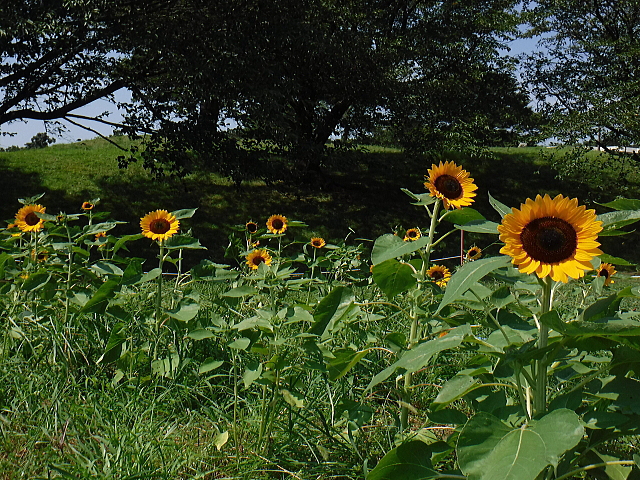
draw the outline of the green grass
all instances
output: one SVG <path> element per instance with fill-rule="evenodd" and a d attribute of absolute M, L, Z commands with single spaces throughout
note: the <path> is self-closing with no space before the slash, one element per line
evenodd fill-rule
<path fill-rule="evenodd" d="M 268 185 L 260 181 L 243 182 L 239 189 L 228 180 L 213 174 L 200 173 L 181 179 L 155 180 L 137 164 L 120 171 L 115 158 L 123 152 L 101 139 L 72 144 L 51 146 L 43 149 L 0 153 L 0 184 L 5 200 L 0 207 L 0 218 L 11 219 L 19 207 L 16 199 L 46 192 L 42 202 L 52 214 L 60 211 L 77 212 L 82 202 L 99 196 L 102 200 L 98 209 L 110 211 L 115 219 L 131 223 L 117 228 L 116 233 L 137 233 L 139 218 L 153 209 L 162 208 L 170 210 L 198 207 L 197 216 L 185 223 L 209 250 L 191 256 L 194 261 L 204 257 L 221 260 L 231 226 L 242 224 L 251 219 L 262 225 L 271 214 L 278 213 L 307 223 L 309 227 L 292 232 L 304 242 L 312 235 L 322 236 L 335 243 L 346 236 L 372 239 L 401 227 L 427 226 L 427 217 L 422 209 L 411 205 L 410 200 L 399 188 L 406 188 L 417 193 L 424 193 L 424 176 L 434 159 L 407 156 L 397 150 L 372 146 L 368 151 L 339 154 L 330 159 L 324 173 L 313 182 L 302 185 L 279 183 Z M 574 175 L 560 178 L 554 164 L 566 174 L 566 161 L 558 160 L 567 150 L 528 147 L 524 148 L 494 148 L 484 157 L 470 157 L 457 154 L 446 156 L 460 162 L 471 174 L 479 188 L 474 207 L 490 219 L 499 220 L 489 203 L 487 192 L 508 206 L 517 206 L 528 197 L 546 193 L 574 196 L 600 212 L 607 211 L 595 203 L 612 201 L 616 196 L 640 197 L 640 180 L 632 161 L 612 163 L 596 152 L 589 153 Z M 640 248 L 635 234 L 604 241 L 609 254 L 640 260 Z M 458 240 L 451 239 L 441 253 L 454 255 L 458 250 Z M 480 242 L 487 247 L 486 239 L 470 235 L 467 243 Z M 126 147 L 131 143 L 124 137 L 115 137 L 115 141 Z M 146 256 L 148 252 L 140 245 L 135 253 Z"/>

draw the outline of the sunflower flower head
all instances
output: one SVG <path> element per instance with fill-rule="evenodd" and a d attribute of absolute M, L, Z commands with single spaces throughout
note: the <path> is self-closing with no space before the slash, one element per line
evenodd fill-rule
<path fill-rule="evenodd" d="M 550 276 L 552 280 L 567 283 L 569 278 L 580 279 L 586 271 L 592 270 L 591 260 L 602 253 L 599 249 L 600 244 L 597 240 L 598 234 L 602 229 L 602 222 L 596 220 L 595 210 L 587 210 L 585 206 L 578 206 L 578 200 L 558 195 L 553 199 L 548 195 L 543 196 L 537 195 L 535 200 L 527 199 L 520 209 L 512 208 L 512 212 L 504 216 L 502 223 L 498 227 L 500 238 L 505 244 L 499 252 L 512 257 L 512 263 L 517 266 L 521 272 L 529 274 L 536 273 L 539 278 Z"/>
<path fill-rule="evenodd" d="M 140 225 L 142 230 L 142 234 L 146 237 L 157 241 L 162 242 L 169 238 L 178 232 L 179 228 L 179 221 L 176 217 L 165 210 L 156 210 L 141 218 Z"/>
<path fill-rule="evenodd" d="M 482 254 L 482 249 L 474 245 L 466 252 L 466 259 L 469 261 L 473 261 L 478 259 L 481 258 Z"/>
<path fill-rule="evenodd" d="M 276 234 L 280 234 L 284 233 L 287 229 L 287 224 L 288 220 L 285 216 L 276 214 L 269 217 L 266 223 L 267 228 L 271 233 Z"/>
<path fill-rule="evenodd" d="M 81 209 L 85 211 L 88 211 L 92 210 L 95 206 L 93 203 L 86 201 L 87 202 L 83 202 L 81 206 Z"/>
<path fill-rule="evenodd" d="M 445 288 L 451 277 L 451 273 L 447 267 L 440 265 L 434 265 L 427 270 L 427 276 L 440 287 Z"/>
<path fill-rule="evenodd" d="M 310 245 L 315 248 L 319 249 L 325 246 L 326 242 L 323 238 L 319 237 L 312 237 L 310 241 Z"/>
<path fill-rule="evenodd" d="M 34 248 L 31 252 L 31 258 L 33 262 L 40 262 L 38 263 L 44 262 L 49 258 L 49 254 L 46 250 L 42 250 L 36 251 Z"/>
<path fill-rule="evenodd" d="M 16 224 L 22 232 L 37 232 L 41 230 L 45 221 L 38 217 L 36 213 L 45 213 L 46 208 L 41 205 L 31 204 L 33 205 L 26 205 L 18 210 L 15 218 L 16 220 Z"/>
<path fill-rule="evenodd" d="M 611 277 L 616 273 L 616 269 L 612 264 L 608 263 L 602 263 L 597 270 L 597 277 L 603 277 L 605 280 L 604 286 L 615 283 Z"/>
<path fill-rule="evenodd" d="M 253 270 L 257 270 L 262 262 L 269 266 L 272 262 L 272 258 L 268 252 L 264 249 L 256 249 L 247 255 L 246 260 L 247 265 Z"/>
<path fill-rule="evenodd" d="M 246 231 L 250 234 L 255 234 L 258 230 L 258 224 L 252 221 L 248 221 L 245 225 Z"/>
<path fill-rule="evenodd" d="M 427 180 L 424 185 L 429 191 L 431 196 L 441 199 L 445 209 L 454 208 L 458 209 L 472 204 L 476 195 L 475 191 L 477 187 L 474 183 L 473 179 L 469 177 L 469 173 L 461 167 L 452 162 L 447 161 L 438 165 L 432 164 L 432 168 L 428 170 L 428 176 L 424 176 Z"/>
<path fill-rule="evenodd" d="M 421 236 L 421 232 L 419 228 L 409 228 L 405 233 L 404 239 L 403 239 L 405 242 L 418 240 Z"/>

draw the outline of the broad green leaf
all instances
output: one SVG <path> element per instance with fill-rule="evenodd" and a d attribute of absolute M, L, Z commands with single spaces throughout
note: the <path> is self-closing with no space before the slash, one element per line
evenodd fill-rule
<path fill-rule="evenodd" d="M 216 333 L 210 330 L 202 328 L 191 331 L 187 335 L 187 337 L 197 341 L 205 339 L 210 338 L 216 337 L 218 335 Z"/>
<path fill-rule="evenodd" d="M 418 440 L 414 440 L 403 444 L 389 451 L 369 474 L 366 480 L 423 480 L 439 478 L 440 474 L 434 469 L 431 463 L 432 448 L 424 442 Z"/>
<path fill-rule="evenodd" d="M 606 203 L 600 205 L 616 210 L 640 210 L 640 200 L 636 199 L 617 198 L 616 200 Z"/>
<path fill-rule="evenodd" d="M 199 374 L 203 374 L 216 369 L 220 367 L 224 362 L 220 360 L 216 360 L 210 357 L 209 356 L 200 366 L 198 372 Z"/>
<path fill-rule="evenodd" d="M 482 221 L 486 220 L 484 216 L 481 213 L 474 209 L 469 207 L 463 207 L 463 208 L 451 210 L 447 212 L 442 216 L 441 221 L 444 220 L 456 224 L 463 225 L 469 222 L 476 221 Z"/>
<path fill-rule="evenodd" d="M 414 269 L 408 264 L 399 262 L 394 258 L 385 261 L 374 266 L 372 272 L 374 281 L 385 294 L 390 299 L 396 295 L 405 292 L 416 285 L 417 280 L 414 274 Z"/>
<path fill-rule="evenodd" d="M 334 357 L 330 359 L 327 365 L 330 380 L 335 381 L 341 378 L 349 372 L 360 360 L 366 356 L 370 349 L 359 351 L 349 348 L 344 348 L 332 352 Z"/>
<path fill-rule="evenodd" d="M 155 279 L 161 275 L 163 270 L 159 268 L 155 268 L 144 274 L 134 283 L 137 284 L 141 284 Z"/>
<path fill-rule="evenodd" d="M 241 337 L 228 344 L 228 347 L 231 348 L 240 350 L 244 350 L 250 345 L 251 341 L 249 338 L 243 337 Z"/>
<path fill-rule="evenodd" d="M 226 431 L 215 436 L 213 440 L 213 444 L 219 452 L 221 450 L 224 445 L 228 442 L 229 437 L 229 433 L 230 432 Z"/>
<path fill-rule="evenodd" d="M 489 201 L 492 207 L 503 217 L 508 214 L 512 212 L 512 209 L 504 204 L 495 199 L 492 195 L 488 192 Z"/>
<path fill-rule="evenodd" d="M 462 325 L 453 329 L 445 336 L 433 339 L 418 345 L 412 349 L 404 353 L 402 357 L 396 362 L 379 373 L 371 380 L 366 390 L 369 390 L 386 379 L 399 369 L 406 372 L 414 372 L 426 366 L 432 357 L 436 354 L 442 351 L 458 347 L 466 336 L 471 334 L 471 327 L 468 325 Z"/>
<path fill-rule="evenodd" d="M 123 270 L 116 265 L 106 261 L 98 261 L 90 267 L 91 270 L 99 274 L 104 275 L 115 275 L 119 276 L 123 275 Z"/>
<path fill-rule="evenodd" d="M 401 190 L 416 202 L 412 202 L 413 205 L 426 206 L 430 205 L 435 202 L 435 198 L 429 193 L 416 194 L 402 187 Z"/>
<path fill-rule="evenodd" d="M 249 388 L 250 385 L 261 376 L 263 369 L 262 364 L 256 361 L 251 361 L 247 366 L 243 375 L 243 381 L 245 388 Z"/>
<path fill-rule="evenodd" d="M 371 259 L 373 264 L 376 265 L 385 261 L 386 260 L 402 256 L 413 252 L 425 247 L 430 239 L 425 235 L 414 241 L 405 241 L 396 235 L 390 234 L 386 234 L 377 238 L 372 249 Z"/>
<path fill-rule="evenodd" d="M 191 209 L 182 209 L 171 212 L 171 215 L 175 216 L 177 220 L 183 219 L 190 218 L 194 215 L 197 210 L 197 208 L 193 208 Z"/>
<path fill-rule="evenodd" d="M 186 298 L 181 299 L 177 306 L 173 309 L 164 311 L 169 316 L 177 320 L 186 322 L 194 318 L 197 314 L 199 310 L 199 303 L 188 297 L 184 297 Z"/>
<path fill-rule="evenodd" d="M 632 471 L 632 466 L 628 466 L 611 464 L 603 468 L 606 474 L 610 480 L 627 480 Z M 612 462 L 619 461 L 622 459 L 613 456 L 604 454 L 594 450 L 595 454 L 599 457 L 602 462 Z"/>
<path fill-rule="evenodd" d="M 482 384 L 479 384 L 476 379 L 469 375 L 462 375 L 458 374 L 445 383 L 431 406 L 432 409 L 438 410 L 458 399 L 463 397 L 464 395 L 473 390 L 482 386 Z"/>
<path fill-rule="evenodd" d="M 475 415 L 464 426 L 460 434 L 457 447 L 458 462 L 463 473 L 467 475 L 468 480 L 534 480 L 543 469 L 550 465 L 556 465 L 563 454 L 578 444 L 584 434 L 584 430 L 577 414 L 567 409 L 558 409 L 540 419 L 518 428 L 511 428 L 489 413 L 481 412 Z"/>
<path fill-rule="evenodd" d="M 180 365 L 180 356 L 176 353 L 174 353 L 164 358 L 153 360 L 151 364 L 152 373 L 162 376 L 166 378 L 173 379 Z"/>
<path fill-rule="evenodd" d="M 497 229 L 498 224 L 494 222 L 486 220 L 474 220 L 462 225 L 455 225 L 455 228 L 465 231 L 470 232 L 492 234 L 498 235 L 499 233 Z"/>
<path fill-rule="evenodd" d="M 30 275 L 22 284 L 22 289 L 29 292 L 37 290 L 43 287 L 50 280 L 51 276 L 49 272 L 43 270 Z"/>
<path fill-rule="evenodd" d="M 446 408 L 435 411 L 430 411 L 427 413 L 429 420 L 435 423 L 446 424 L 465 424 L 468 420 L 467 416 L 459 410 Z"/>
<path fill-rule="evenodd" d="M 597 216 L 597 220 L 602 222 L 603 231 L 617 229 L 640 220 L 640 209 L 638 210 L 622 210 L 604 213 Z"/>
<path fill-rule="evenodd" d="M 93 296 L 84 306 L 81 310 L 84 313 L 104 313 L 108 305 L 110 299 L 114 298 L 120 287 L 119 281 L 113 280 L 109 280 L 102 284 Z"/>
<path fill-rule="evenodd" d="M 286 403 L 295 408 L 304 408 L 304 397 L 300 395 L 300 394 L 296 392 L 292 392 L 286 389 L 280 390 Z"/>
<path fill-rule="evenodd" d="M 601 318 L 597 322 L 583 321 L 563 322 L 559 317 L 556 311 L 553 310 L 541 316 L 540 321 L 562 334 L 567 336 L 587 338 L 596 336 L 603 337 L 617 336 L 622 337 L 640 335 L 640 322 L 631 319 L 609 318 Z"/>
<path fill-rule="evenodd" d="M 145 237 L 141 234 L 135 234 L 131 235 L 126 235 L 117 240 L 115 244 L 114 243 L 113 252 L 111 252 L 115 255 L 121 248 L 125 248 L 125 250 L 127 250 L 125 246 L 126 242 L 133 241 L 144 238 Z"/>
<path fill-rule="evenodd" d="M 257 293 L 257 291 L 254 287 L 247 285 L 243 285 L 232 289 L 222 294 L 222 296 L 235 298 L 250 295 Z"/>
<path fill-rule="evenodd" d="M 80 234 L 81 237 L 92 235 L 94 235 L 98 233 L 110 231 L 114 228 L 119 224 L 124 224 L 127 222 L 107 222 L 103 223 L 95 224 L 91 225 L 87 225 Z"/>
<path fill-rule="evenodd" d="M 615 265 L 626 266 L 631 266 L 635 265 L 622 258 L 613 256 L 606 254 L 601 254 L 599 257 L 602 263 L 610 263 Z"/>
<path fill-rule="evenodd" d="M 200 244 L 199 240 L 189 236 L 183 235 L 174 235 L 166 240 L 164 245 L 168 250 L 183 249 L 207 249 Z"/>
<path fill-rule="evenodd" d="M 328 338 L 329 334 L 337 324 L 349 317 L 354 310 L 354 304 L 355 298 L 352 291 L 348 288 L 343 286 L 339 286 L 334 288 L 331 292 L 320 301 L 314 312 L 314 323 L 309 331 L 312 334 L 321 336 L 322 339 Z"/>
<path fill-rule="evenodd" d="M 113 362 L 120 358 L 122 351 L 122 346 L 126 339 L 126 324 L 119 322 L 112 327 L 104 352 L 97 361 L 97 363 L 105 363 L 105 364 Z"/>
<path fill-rule="evenodd" d="M 509 256 L 498 256 L 496 257 L 490 257 L 467 263 L 454 273 L 446 287 L 443 298 L 436 312 L 439 313 L 442 308 L 447 305 L 454 302 L 462 296 L 473 284 L 481 279 L 489 273 L 497 269 L 508 265 L 510 261 Z"/>

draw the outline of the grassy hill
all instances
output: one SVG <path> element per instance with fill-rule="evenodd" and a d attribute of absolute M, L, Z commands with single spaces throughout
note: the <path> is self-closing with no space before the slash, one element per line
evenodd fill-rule
<path fill-rule="evenodd" d="M 427 227 L 429 219 L 422 208 L 411 205 L 410 200 L 400 189 L 406 188 L 416 193 L 424 193 L 424 176 L 434 159 L 410 157 L 398 151 L 373 147 L 366 152 L 350 152 L 331 162 L 333 166 L 313 183 L 302 185 L 279 183 L 269 185 L 259 181 L 244 182 L 239 189 L 229 181 L 214 174 L 199 174 L 180 179 L 155 180 L 137 164 L 123 170 L 119 169 L 115 158 L 122 152 L 104 140 L 96 139 L 72 144 L 55 145 L 42 149 L 0 153 L 0 185 L 4 199 L 0 207 L 0 218 L 11 220 L 19 207 L 18 198 L 47 192 L 41 201 L 50 213 L 77 213 L 83 201 L 99 197 L 101 202 L 97 209 L 111 212 L 114 219 L 131 222 L 120 226 L 115 233 L 138 233 L 139 217 L 156 208 L 171 210 L 199 207 L 196 215 L 185 224 L 209 251 L 188 254 L 193 262 L 203 257 L 221 261 L 231 226 L 253 220 L 262 225 L 270 215 L 276 213 L 307 223 L 310 227 L 290 232 L 293 237 L 307 242 L 310 235 L 322 236 L 335 243 L 350 235 L 350 242 L 360 242 L 354 238 L 373 239 L 396 228 Z M 594 152 L 578 164 L 561 163 L 571 175 L 560 178 L 554 166 L 561 152 L 541 147 L 493 149 L 489 154 L 479 157 L 449 155 L 470 172 L 479 188 L 475 207 L 488 218 L 498 221 L 497 213 L 489 206 L 487 192 L 508 206 L 517 206 L 528 197 L 546 193 L 576 196 L 583 203 L 602 212 L 607 210 L 596 204 L 612 200 L 617 196 L 640 198 L 640 182 L 633 161 L 608 164 L 606 159 Z M 640 261 L 637 233 L 626 236 L 604 239 L 607 253 Z M 487 247 L 497 237 L 467 235 L 466 243 Z M 440 253 L 454 256 L 459 250 L 459 238 L 454 236 Z M 146 255 L 145 241 L 139 241 L 135 254 Z M 126 147 L 130 144 L 126 137 L 115 137 L 115 141 Z M 498 245 L 491 247 L 497 253 Z"/>

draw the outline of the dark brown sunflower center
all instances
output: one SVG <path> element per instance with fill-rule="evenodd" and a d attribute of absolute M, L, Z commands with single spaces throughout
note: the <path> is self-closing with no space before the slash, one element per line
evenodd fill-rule
<path fill-rule="evenodd" d="M 609 271 L 606 269 L 602 269 L 599 273 L 598 271 L 598 276 L 603 277 L 606 279 L 610 278 L 609 277 Z"/>
<path fill-rule="evenodd" d="M 462 195 L 463 191 L 462 186 L 458 179 L 452 176 L 448 175 L 440 175 L 435 181 L 435 187 L 442 195 L 448 199 L 457 199 Z"/>
<path fill-rule="evenodd" d="M 562 219 L 551 217 L 543 217 L 532 221 L 524 227 L 520 235 L 523 248 L 528 255 L 535 260 L 546 263 L 554 263 L 563 261 L 569 258 L 575 253 L 577 245 L 577 235 L 573 226 L 568 222 Z"/>
<path fill-rule="evenodd" d="M 258 228 L 257 224 L 253 223 L 248 223 L 246 226 L 247 229 L 249 233 L 254 233 L 256 232 Z"/>
<path fill-rule="evenodd" d="M 407 232 L 408 237 L 412 238 L 416 238 L 418 236 L 418 232 L 416 231 L 411 231 L 411 230 Z"/>
<path fill-rule="evenodd" d="M 252 259 L 252 263 L 255 265 L 260 265 L 260 264 L 265 262 L 265 261 L 264 257 L 260 256 L 257 256 Z"/>
<path fill-rule="evenodd" d="M 171 226 L 169 222 L 165 219 L 156 219 L 151 222 L 149 227 L 150 231 L 156 234 L 164 234 L 170 230 Z"/>
<path fill-rule="evenodd" d="M 32 226 L 36 225 L 40 222 L 40 218 L 37 216 L 35 212 L 29 212 L 25 217 L 25 223 L 30 226 Z"/>
<path fill-rule="evenodd" d="M 437 280 L 444 278 L 444 276 L 443 272 L 439 271 L 433 271 L 430 275 L 432 279 Z"/>
<path fill-rule="evenodd" d="M 282 220 L 280 219 L 274 219 L 272 222 L 272 228 L 276 230 L 279 230 L 283 228 L 284 224 Z"/>

